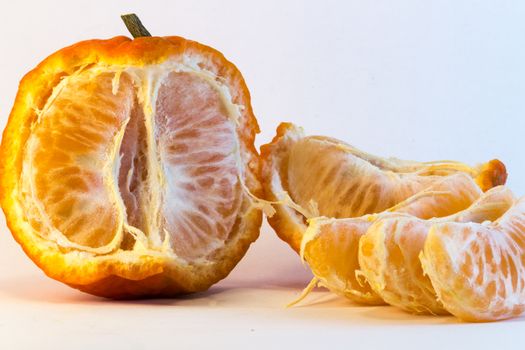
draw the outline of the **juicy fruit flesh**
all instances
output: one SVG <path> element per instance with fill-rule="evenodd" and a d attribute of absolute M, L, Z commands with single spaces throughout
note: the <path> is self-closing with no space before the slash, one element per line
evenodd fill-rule
<path fill-rule="evenodd" d="M 239 183 L 238 152 L 234 110 L 217 82 L 199 73 L 177 70 L 155 76 L 159 70 L 143 68 L 125 71 L 107 71 L 88 68 L 67 78 L 57 87 L 34 125 L 25 153 L 22 180 L 25 208 L 31 224 L 40 234 L 64 247 L 103 253 L 119 248 L 124 249 L 144 248 L 164 251 L 185 259 L 204 258 L 227 240 L 239 211 L 242 191 Z"/>
<path fill-rule="evenodd" d="M 359 241 L 373 223 L 383 217 L 404 217 L 408 215 L 413 215 L 425 218 L 437 217 L 451 214 L 467 207 L 481 195 L 481 190 L 468 175 L 462 173 L 445 177 L 428 188 L 385 212 L 375 215 L 367 215 L 357 218 L 335 219 L 323 218 L 311 220 L 310 225 L 304 236 L 301 247 L 301 252 L 314 274 L 326 287 L 355 301 L 371 304 L 379 304 L 384 303 L 364 279 L 358 277 L 355 272 L 359 270 L 358 251 Z"/>
<path fill-rule="evenodd" d="M 235 127 L 228 119 L 227 111 L 223 104 L 217 91 L 212 90 L 207 82 L 196 78 L 187 73 L 170 73 L 158 94 L 156 119 L 157 127 L 157 140 L 160 158 L 167 184 L 162 207 L 161 231 L 165 230 L 170 233 L 171 245 L 178 255 L 196 257 L 206 252 L 200 250 L 220 247 L 227 238 L 234 224 L 240 205 L 240 187 L 238 183 L 238 171 L 236 163 L 236 150 Z"/>
<path fill-rule="evenodd" d="M 503 319 L 519 315 L 525 310 L 525 198 L 522 198 L 498 220 L 487 225 L 472 223 L 443 223 L 433 226 L 430 230 L 420 259 L 425 273 L 430 277 L 433 286 L 446 308 L 455 315 L 465 320 L 478 321 L 487 321 Z"/>
<path fill-rule="evenodd" d="M 28 194 L 35 197 L 35 207 L 40 203 L 40 213 L 29 210 L 36 217 L 33 222 L 39 230 L 41 225 L 37 217 L 42 216 L 42 224 L 47 224 L 60 232 L 72 242 L 93 247 L 105 246 L 111 242 L 119 228 L 119 217 L 118 204 L 111 192 L 115 186 L 105 178 L 104 172 L 111 171 L 111 155 L 115 153 L 113 145 L 117 142 L 119 131 L 125 124 L 126 117 L 133 105 L 133 97 L 131 83 L 128 79 L 122 79 L 121 88 L 116 95 L 107 93 L 111 88 L 111 76 L 106 73 L 90 81 L 79 76 L 73 77 L 69 83 L 69 89 L 63 89 L 54 99 L 52 104 L 46 109 L 42 111 L 39 122 L 35 125 L 27 156 L 31 158 L 27 165 L 30 173 L 28 181 L 32 186 Z M 87 99 L 97 100 L 97 105 L 87 105 L 83 102 Z"/>
<path fill-rule="evenodd" d="M 313 219 L 308 229 L 312 231 L 312 235 L 316 236 L 309 241 L 305 243 L 301 253 L 316 278 L 318 278 L 321 284 L 335 293 L 357 302 L 374 305 L 384 303 L 371 288 L 366 281 L 356 274 L 359 269 L 357 256 L 359 239 L 372 223 L 365 218 L 351 218 L 334 220 L 326 219 Z M 309 231 L 307 231 L 303 241 L 309 239 Z"/>
<path fill-rule="evenodd" d="M 303 208 L 309 208 L 314 202 L 321 216 L 340 218 L 357 217 L 367 214 L 378 213 L 390 208 L 446 176 L 463 173 L 475 179 L 477 183 L 490 184 L 489 188 L 506 179 L 505 166 L 496 160 L 487 163 L 478 168 L 473 168 L 461 163 L 451 161 L 422 163 L 391 158 L 386 159 L 368 154 L 338 140 L 319 136 L 307 136 L 300 139 L 290 146 L 286 177 L 287 190 L 294 202 Z"/>
<path fill-rule="evenodd" d="M 441 304 L 437 299 L 428 277 L 424 276 L 419 259 L 419 255 L 423 247 L 428 231 L 433 224 L 450 221 L 459 222 L 482 222 L 486 220 L 495 220 L 510 208 L 514 201 L 514 197 L 511 191 L 501 185 L 486 192 L 468 208 L 446 217 L 424 220 L 412 217 L 395 217 L 379 219 L 370 227 L 360 241 L 359 256 L 359 263 L 361 270 L 372 287 L 385 301 L 392 305 L 400 307 L 411 312 L 441 314 L 446 312 Z"/>
<path fill-rule="evenodd" d="M 391 219 L 380 220 L 372 225 L 362 238 L 359 245 L 359 263 L 361 270 L 374 291 L 379 294 L 384 301 L 391 305 L 397 306 L 414 313 L 422 313 L 445 314 L 446 312 L 436 298 L 435 293 L 431 287 L 427 277 L 423 275 L 418 258 L 418 248 L 424 244 L 425 236 L 415 221 L 410 218 L 402 219 L 391 218 Z M 385 231 L 390 232 L 391 236 L 385 237 Z"/>
<path fill-rule="evenodd" d="M 341 218 L 354 217 L 383 211 L 407 198 L 430 184 L 436 178 L 432 177 L 402 176 L 390 171 L 382 171 L 372 164 L 347 152 L 338 144 L 313 137 L 305 137 L 297 142 L 290 151 L 288 166 L 288 179 L 290 194 L 293 200 L 302 207 L 307 208 L 311 200 L 316 202 L 321 215 L 330 217 Z"/>
<path fill-rule="evenodd" d="M 357 242 L 362 234 L 379 215 L 375 214 L 385 209 L 403 211 L 404 202 L 400 207 L 396 202 L 414 195 L 414 204 L 424 186 L 444 176 L 461 173 L 473 179 L 481 192 L 505 183 L 507 176 L 504 164 L 497 159 L 472 167 L 456 161 L 442 161 L 421 163 L 373 156 L 337 140 L 320 136 L 305 137 L 302 129 L 289 123 L 280 123 L 273 141 L 261 147 L 262 162 L 262 177 L 267 199 L 276 202 L 276 215 L 268 220 L 278 235 L 306 260 L 316 276 L 302 294 L 299 301 L 318 283 L 354 300 L 369 303 L 381 302 L 380 297 L 366 287 L 366 274 L 356 270 L 361 264 L 355 259 Z M 374 250 L 383 249 L 398 263 L 388 267 L 400 273 L 389 280 L 390 287 L 397 282 L 401 294 L 407 292 L 407 299 L 391 302 L 414 312 L 443 312 L 443 308 L 457 316 L 469 320 L 495 320 L 516 315 L 525 310 L 525 272 L 523 257 L 524 214 L 514 219 L 512 223 L 503 228 L 499 219 L 495 225 L 483 221 L 498 217 L 515 201 L 511 195 L 511 200 L 484 205 L 479 210 L 456 213 L 462 207 L 453 205 L 449 209 L 444 202 L 436 201 L 435 206 L 450 210 L 449 216 L 442 219 L 456 221 L 456 241 L 444 237 L 439 228 L 448 224 L 433 225 L 437 222 L 424 214 L 426 208 L 418 208 L 411 214 L 431 221 L 413 219 L 424 223 L 425 227 L 396 224 L 407 223 L 414 217 L 400 213 L 384 215 L 380 220 L 390 220 L 400 231 L 385 247 L 385 237 L 362 245 L 363 254 L 375 258 Z M 495 236 L 513 236 L 505 242 L 491 242 L 492 250 L 499 250 L 507 259 L 490 264 L 495 254 L 481 244 L 462 250 L 457 237 L 468 237 L 474 241 L 472 227 Z M 493 273 L 492 280 L 473 269 L 475 257 L 479 260 L 475 263 Z M 471 255 L 465 267 L 458 271 L 458 254 Z M 385 259 L 376 259 L 370 268 L 378 270 Z M 433 275 L 431 285 L 421 269 L 423 263 L 426 274 Z M 408 295 L 419 288 L 424 300 L 417 300 L 421 295 Z M 477 221 L 483 224 L 457 224 L 466 221 Z M 496 302 L 490 302 L 496 290 L 499 294 Z M 433 227 L 426 241 L 425 236 L 429 225 Z M 502 279 L 507 279 L 505 288 L 499 288 Z M 418 254 L 425 243 L 425 255 Z"/>
<path fill-rule="evenodd" d="M 267 219 L 280 238 L 287 242 L 298 253 L 306 227 L 307 219 L 319 216 L 339 218 L 358 217 L 362 215 L 381 212 L 422 190 L 445 176 L 461 173 L 470 176 L 483 191 L 506 182 L 506 168 L 498 159 L 473 167 L 454 161 L 415 162 L 393 158 L 382 158 L 369 154 L 338 140 L 321 136 L 305 136 L 302 129 L 290 123 L 281 123 L 277 129 L 277 133 L 271 142 L 261 147 L 262 165 L 262 177 L 266 194 L 266 199 L 278 202 L 275 207 L 276 215 Z"/>

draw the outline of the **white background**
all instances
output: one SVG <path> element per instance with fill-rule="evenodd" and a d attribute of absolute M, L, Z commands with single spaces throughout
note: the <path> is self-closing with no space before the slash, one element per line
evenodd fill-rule
<path fill-rule="evenodd" d="M 154 35 L 180 35 L 217 48 L 241 69 L 252 94 L 253 106 L 261 128 L 257 146 L 270 140 L 279 121 L 291 121 L 304 127 L 307 133 L 334 136 L 378 155 L 420 160 L 453 159 L 475 164 L 496 157 L 505 162 L 509 173 L 509 186 L 519 195 L 525 194 L 525 40 L 525 2 L 515 1 L 263 1 L 257 2 L 241 1 L 22 1 L 0 0 L 0 124 L 4 127 L 21 77 L 51 52 L 81 40 L 127 34 L 118 15 L 135 11 Z M 227 346 L 254 348 L 296 347 L 309 348 L 435 348 L 467 346 L 489 349 L 507 347 L 522 348 L 525 344 L 525 317 L 493 324 L 463 324 L 450 317 L 415 317 L 389 307 L 364 307 L 351 304 L 320 290 L 314 293 L 300 307 L 284 309 L 311 277 L 288 247 L 264 223 L 261 236 L 229 277 L 206 293 L 180 299 L 127 302 L 112 302 L 82 294 L 45 277 L 14 242 L 1 217 L 0 229 L 0 348 L 123 348 L 128 349 L 161 346 L 184 349 L 191 345 L 219 348 Z"/>

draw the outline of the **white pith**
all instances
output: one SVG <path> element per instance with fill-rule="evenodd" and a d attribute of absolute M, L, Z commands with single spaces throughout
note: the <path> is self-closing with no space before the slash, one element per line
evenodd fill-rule
<path fill-rule="evenodd" d="M 28 161 L 23 162 L 18 191 L 24 200 L 20 202 L 20 210 L 26 218 L 33 217 L 42 223 L 43 230 L 29 230 L 40 243 L 61 248 L 74 258 L 79 255 L 100 256 L 110 253 L 116 253 L 133 258 L 133 252 L 165 256 L 185 264 L 185 260 L 177 256 L 167 234 L 160 229 L 160 217 L 162 213 L 163 191 L 150 191 L 146 217 L 150 218 L 147 233 L 128 223 L 125 205 L 120 195 L 118 177 L 120 166 L 119 150 L 129 118 L 115 137 L 112 144 L 112 150 L 107 159 L 100 164 L 104 178 L 105 191 L 111 194 L 117 205 L 117 214 L 120 225 L 117 232 L 109 244 L 94 248 L 72 242 L 54 226 L 35 193 L 35 172 Z M 121 74 L 126 73 L 131 77 L 135 87 L 138 100 L 143 110 L 146 130 L 148 150 L 147 164 L 148 178 L 151 188 L 165 189 L 174 184 L 162 163 L 161 155 L 156 145 L 154 120 L 157 95 L 162 82 L 171 72 L 186 72 L 197 76 L 206 82 L 217 91 L 227 114 L 233 137 L 231 151 L 237 169 L 236 180 L 240 198 L 249 200 L 254 206 L 258 205 L 257 201 L 248 191 L 244 183 L 245 170 L 236 129 L 244 106 L 234 104 L 229 87 L 218 77 L 211 72 L 201 68 L 195 58 L 185 56 L 182 61 L 166 61 L 160 64 L 141 67 L 110 66 L 99 64 L 87 67 L 81 67 L 76 73 L 62 79 L 54 89 L 42 110 L 37 111 L 38 118 L 31 127 L 34 130 L 61 91 L 75 75 L 87 70 L 94 75 L 110 72 L 114 74 L 113 84 L 113 93 L 118 92 Z M 38 144 L 38 139 L 32 135 L 27 139 L 23 156 L 25 160 L 31 159 Z M 119 250 L 125 232 L 136 238 L 131 252 Z M 219 248 L 224 244 L 224 240 L 212 243 L 211 249 Z M 193 262 L 206 263 L 206 257 L 202 257 Z M 127 178 L 130 179 L 132 167 Z M 234 214 L 239 213 L 239 206 Z"/>

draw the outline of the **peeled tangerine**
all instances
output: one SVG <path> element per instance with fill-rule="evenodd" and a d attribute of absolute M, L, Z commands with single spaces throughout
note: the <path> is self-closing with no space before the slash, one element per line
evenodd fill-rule
<path fill-rule="evenodd" d="M 0 159 L 1 203 L 10 229 L 29 257 L 49 276 L 80 290 L 107 297 L 164 296 L 203 290 L 227 275 L 258 236 L 261 219 L 260 205 L 252 198 L 262 195 L 258 178 L 259 162 L 253 144 L 258 128 L 250 103 L 249 92 L 239 71 L 220 52 L 201 44 L 178 37 L 146 37 L 134 39 L 117 37 L 112 39 L 81 42 L 57 52 L 43 61 L 23 79 L 2 140 Z"/>
<path fill-rule="evenodd" d="M 307 261 L 317 279 L 328 288 L 353 300 L 370 304 L 376 304 L 384 302 L 359 273 L 358 248 L 359 239 L 378 218 L 393 216 L 429 218 L 451 215 L 468 207 L 488 189 L 504 183 L 506 179 L 505 167 L 500 161 L 494 160 L 475 167 L 452 161 L 429 162 L 425 163 L 373 156 L 335 139 L 319 136 L 305 136 L 300 128 L 288 123 L 283 123 L 277 128 L 277 133 L 272 142 L 261 147 L 262 163 L 262 179 L 267 199 L 277 202 L 275 215 L 268 220 L 281 239 L 285 241 Z"/>

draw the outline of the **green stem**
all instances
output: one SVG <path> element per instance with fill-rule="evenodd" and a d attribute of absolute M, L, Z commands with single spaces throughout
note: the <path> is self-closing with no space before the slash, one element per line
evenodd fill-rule
<path fill-rule="evenodd" d="M 121 15 L 121 17 L 128 30 L 134 38 L 151 36 L 151 35 L 147 29 L 145 28 L 136 14 L 132 13 L 133 14 L 129 14 Z"/>

